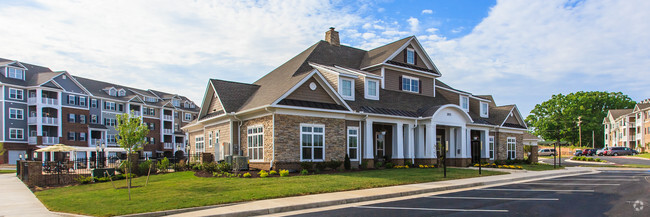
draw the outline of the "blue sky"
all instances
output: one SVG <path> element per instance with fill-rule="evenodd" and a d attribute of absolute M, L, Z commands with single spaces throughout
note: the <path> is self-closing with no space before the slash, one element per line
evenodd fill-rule
<path fill-rule="evenodd" d="M 266 1 L 172 1 L 117 0 L 113 1 L 0 1 L 0 25 L 8 27 L 0 36 L 2 42 L 1 57 L 47 66 L 55 70 L 66 70 L 73 74 L 143 88 L 152 88 L 185 95 L 200 103 L 209 78 L 248 82 L 254 81 L 324 37 L 324 32 L 332 26 L 339 30 L 342 44 L 369 49 L 412 35 L 416 35 L 444 76 L 440 79 L 451 86 L 479 95 L 492 94 L 499 105 L 517 104 L 524 116 L 537 104 L 549 99 L 553 94 L 580 91 L 620 91 L 639 101 L 650 97 L 650 21 L 650 1 L 637 0 L 621 1 L 608 0 L 480 1 L 291 1 L 270 0 Z"/>

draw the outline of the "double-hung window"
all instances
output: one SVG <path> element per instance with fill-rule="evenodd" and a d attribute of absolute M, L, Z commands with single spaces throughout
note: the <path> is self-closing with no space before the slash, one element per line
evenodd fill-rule
<path fill-rule="evenodd" d="M 300 132 L 301 136 L 300 140 L 301 144 L 301 161 L 323 161 L 325 157 L 324 149 L 325 149 L 324 125 L 304 124 L 300 124 L 301 129 Z"/>
<path fill-rule="evenodd" d="M 214 142 L 215 146 L 217 146 L 218 148 L 219 144 L 220 131 L 215 131 L 213 135 L 214 137 Z"/>
<path fill-rule="evenodd" d="M 80 133 L 79 134 L 78 138 L 80 138 L 77 140 L 82 141 L 86 141 L 86 133 L 82 133 L 84 132 Z"/>
<path fill-rule="evenodd" d="M 23 90 L 19 89 L 9 88 L 9 97 L 10 99 L 23 100 Z"/>
<path fill-rule="evenodd" d="M 116 111 L 115 110 L 116 103 L 114 102 L 105 102 L 105 108 L 103 109 L 108 110 Z"/>
<path fill-rule="evenodd" d="M 494 160 L 494 146 L 495 148 L 494 136 L 489 136 L 489 140 L 488 142 L 489 148 L 488 146 L 489 152 L 489 158 L 492 160 Z"/>
<path fill-rule="evenodd" d="M 70 141 L 74 141 L 76 140 L 75 136 L 76 138 L 76 133 L 74 132 L 68 132 L 68 140 Z"/>
<path fill-rule="evenodd" d="M 263 126 L 252 126 L 254 127 L 249 127 L 247 130 L 247 143 L 248 151 L 247 151 L 249 159 L 252 161 L 261 161 L 264 159 L 263 152 L 264 139 L 263 132 Z"/>
<path fill-rule="evenodd" d="M 18 128 L 10 128 L 9 131 L 9 138 L 12 139 L 24 139 L 24 129 Z"/>
<path fill-rule="evenodd" d="M 195 153 L 201 153 L 205 151 L 204 141 L 204 137 L 202 136 L 197 136 L 195 139 Z"/>
<path fill-rule="evenodd" d="M 93 108 L 97 108 L 97 99 L 91 99 L 91 107 Z"/>
<path fill-rule="evenodd" d="M 10 119 L 19 120 L 23 120 L 24 118 L 24 110 L 22 109 L 10 108 L 9 111 L 9 117 Z"/>
<path fill-rule="evenodd" d="M 420 89 L 420 83 L 418 78 L 411 77 L 407 76 L 402 76 L 402 90 L 405 91 L 419 93 Z"/>
<path fill-rule="evenodd" d="M 460 99 L 460 105 L 463 110 L 467 112 L 469 111 L 469 97 L 465 96 L 462 96 L 461 94 Z"/>
<path fill-rule="evenodd" d="M 415 53 L 414 49 L 408 48 L 407 47 L 406 54 L 406 62 L 409 64 L 415 64 Z"/>
<path fill-rule="evenodd" d="M 68 104 L 73 105 L 77 104 L 76 103 L 76 97 L 72 95 L 69 95 L 68 98 Z"/>
<path fill-rule="evenodd" d="M 185 116 L 184 120 L 186 121 L 190 121 L 192 117 L 190 113 L 186 113 Z"/>
<path fill-rule="evenodd" d="M 11 78 L 19 79 L 23 80 L 24 76 L 24 71 L 23 69 L 19 69 L 10 67 L 7 67 L 7 76 Z"/>
<path fill-rule="evenodd" d="M 516 138 L 514 137 L 507 137 L 507 153 L 508 159 L 515 159 L 516 157 Z"/>
<path fill-rule="evenodd" d="M 358 127 L 348 127 L 347 133 L 348 141 L 348 156 L 350 160 L 356 161 L 359 159 L 358 158 L 359 132 Z"/>
<path fill-rule="evenodd" d="M 366 79 L 365 98 L 370 99 L 378 100 L 379 98 L 379 91 L 378 84 L 379 84 L 377 80 Z"/>
<path fill-rule="evenodd" d="M 343 99 L 350 100 L 354 100 L 354 80 L 350 78 L 340 78 L 339 87 L 339 92 L 341 95 Z"/>
<path fill-rule="evenodd" d="M 71 123 L 75 123 L 76 121 L 76 115 L 74 114 L 69 114 L 68 118 L 68 122 Z"/>
<path fill-rule="evenodd" d="M 85 106 L 86 104 L 86 98 L 82 96 L 80 96 L 78 101 L 80 102 L 78 104 L 81 106 Z"/>
<path fill-rule="evenodd" d="M 488 109 L 488 103 L 484 102 L 481 102 L 480 105 L 480 113 L 481 117 L 487 118 L 489 116 Z"/>
<path fill-rule="evenodd" d="M 107 134 L 107 143 L 114 144 L 116 143 L 117 139 L 116 140 L 116 135 L 114 134 Z"/>

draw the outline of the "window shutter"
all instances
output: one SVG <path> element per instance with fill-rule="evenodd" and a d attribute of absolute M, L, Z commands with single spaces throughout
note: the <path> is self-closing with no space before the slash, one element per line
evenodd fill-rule
<path fill-rule="evenodd" d="M 420 80 L 419 79 L 418 84 L 419 93 L 422 94 L 422 88 L 423 90 L 422 85 L 422 80 Z"/>
<path fill-rule="evenodd" d="M 416 52 L 414 50 L 413 54 L 414 52 L 414 65 L 417 65 L 417 58 L 418 56 Z"/>
<path fill-rule="evenodd" d="M 408 57 L 408 53 L 407 55 L 408 51 L 409 50 L 405 49 L 403 50 L 404 54 L 403 57 L 404 55 L 404 63 L 408 63 L 407 59 Z"/>
<path fill-rule="evenodd" d="M 399 82 L 398 80 L 399 84 L 399 90 L 403 90 L 402 83 L 403 83 L 401 74 L 399 77 Z"/>

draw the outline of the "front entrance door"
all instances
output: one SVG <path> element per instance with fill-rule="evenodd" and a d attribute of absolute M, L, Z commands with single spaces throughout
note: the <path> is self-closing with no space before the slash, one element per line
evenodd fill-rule
<path fill-rule="evenodd" d="M 480 148 L 480 141 L 472 141 L 471 144 L 471 150 L 472 164 L 480 163 L 481 151 Z"/>
<path fill-rule="evenodd" d="M 382 132 L 379 132 L 375 133 L 376 140 L 375 141 L 376 153 L 375 153 L 377 158 L 379 159 L 383 159 L 385 155 L 385 136 Z"/>

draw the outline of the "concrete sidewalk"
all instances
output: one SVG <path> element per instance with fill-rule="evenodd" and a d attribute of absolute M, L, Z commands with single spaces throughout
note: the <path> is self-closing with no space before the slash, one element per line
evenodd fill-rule
<path fill-rule="evenodd" d="M 36 197 L 26 185 L 16 177 L 16 174 L 0 174 L 0 216 L 6 217 L 15 216 L 60 216 L 49 211 Z"/>
<path fill-rule="evenodd" d="M 405 196 L 449 190 L 480 186 L 505 183 L 547 177 L 587 173 L 595 170 L 591 168 L 571 167 L 563 170 L 537 171 L 530 171 L 513 173 L 505 175 L 501 175 L 463 179 L 396 186 L 339 192 L 310 195 L 264 200 L 247 202 L 196 211 L 182 210 L 173 210 L 149 213 L 136 214 L 131 216 L 161 216 L 165 215 L 180 216 L 243 216 L 264 215 L 283 212 L 359 202 Z"/>

